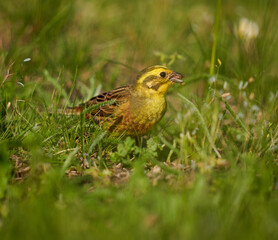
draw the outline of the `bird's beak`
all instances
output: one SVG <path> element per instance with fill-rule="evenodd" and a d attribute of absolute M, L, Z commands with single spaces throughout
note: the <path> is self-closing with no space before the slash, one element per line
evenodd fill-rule
<path fill-rule="evenodd" d="M 183 79 L 182 81 L 183 77 L 183 75 L 179 73 L 173 71 L 171 74 L 169 79 L 173 82 L 176 83 L 183 83 Z"/>

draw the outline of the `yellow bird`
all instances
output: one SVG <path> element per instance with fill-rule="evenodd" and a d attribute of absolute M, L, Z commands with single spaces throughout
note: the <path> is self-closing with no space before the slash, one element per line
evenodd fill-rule
<path fill-rule="evenodd" d="M 165 96 L 170 86 L 176 83 L 183 83 L 182 79 L 183 75 L 162 66 L 155 65 L 155 66 L 148 67 L 140 72 L 134 84 L 117 88 L 111 91 L 103 93 L 78 106 L 66 109 L 68 114 L 78 114 L 83 111 L 86 112 L 85 116 L 89 119 L 91 118 L 102 127 L 115 135 L 120 135 L 122 134 L 134 137 L 143 135 L 152 129 L 154 125 L 160 121 L 164 114 L 167 106 Z M 92 108 L 92 110 L 88 112 L 88 108 Z M 97 108 L 93 107 L 96 104 Z"/>

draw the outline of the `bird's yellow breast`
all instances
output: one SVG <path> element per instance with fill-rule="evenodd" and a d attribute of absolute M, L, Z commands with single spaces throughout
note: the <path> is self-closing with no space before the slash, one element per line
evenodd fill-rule
<path fill-rule="evenodd" d="M 132 109 L 133 115 L 132 113 L 134 120 L 135 118 L 137 122 L 148 123 L 151 125 L 153 125 L 159 121 L 164 114 L 166 109 L 166 102 L 164 96 L 156 96 L 151 98 L 135 99 L 135 102 L 131 101 L 131 105 L 130 108 Z"/>
<path fill-rule="evenodd" d="M 118 123 L 116 129 L 115 127 L 114 132 L 124 132 L 128 135 L 134 136 L 139 135 L 143 135 L 150 131 L 153 127 L 163 116 L 165 112 L 166 108 L 166 102 L 164 96 L 158 96 L 140 97 L 134 94 L 130 100 L 119 108 L 119 115 L 122 115 L 121 123 Z"/>

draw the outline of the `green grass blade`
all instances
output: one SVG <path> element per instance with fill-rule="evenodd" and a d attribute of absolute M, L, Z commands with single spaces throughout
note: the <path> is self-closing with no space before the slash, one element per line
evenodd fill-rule
<path fill-rule="evenodd" d="M 184 100 L 187 104 L 189 104 L 197 115 L 200 121 L 202 127 L 206 134 L 208 140 L 212 148 L 216 154 L 218 158 L 221 158 L 221 156 L 217 149 L 216 148 L 214 143 L 213 142 L 208 129 L 205 123 L 204 119 L 201 114 L 199 110 L 197 108 L 192 102 L 182 95 L 183 94 L 178 93 L 178 96 Z"/>
<path fill-rule="evenodd" d="M 210 73 L 212 76 L 215 72 L 215 67 L 216 49 L 218 40 L 219 26 L 220 17 L 221 5 L 221 0 L 218 0 L 217 3 L 217 7 L 215 20 L 214 31 L 214 38 L 212 50 L 211 57 L 210 69 Z"/>
<path fill-rule="evenodd" d="M 220 100 L 221 101 L 225 104 L 225 106 L 228 111 L 232 116 L 239 126 L 247 133 L 249 137 L 252 136 L 252 135 L 246 126 L 241 120 L 237 114 L 233 111 L 229 103 L 217 92 L 215 92 L 215 94 Z"/>

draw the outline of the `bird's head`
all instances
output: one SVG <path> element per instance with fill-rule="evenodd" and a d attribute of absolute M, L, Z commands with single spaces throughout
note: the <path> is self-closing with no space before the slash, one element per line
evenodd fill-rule
<path fill-rule="evenodd" d="M 166 93 L 170 86 L 174 84 L 175 83 L 183 83 L 183 75 L 179 73 L 173 71 L 165 67 L 156 65 L 154 66 L 148 67 L 141 71 L 138 76 L 135 85 L 135 90 L 139 90 L 140 91 L 144 90 L 144 92 L 152 94 L 166 94 Z"/>

